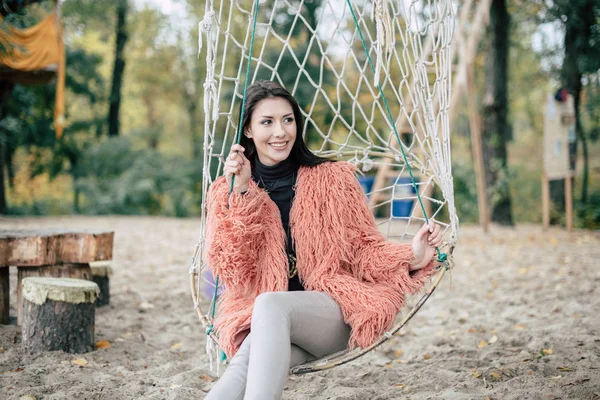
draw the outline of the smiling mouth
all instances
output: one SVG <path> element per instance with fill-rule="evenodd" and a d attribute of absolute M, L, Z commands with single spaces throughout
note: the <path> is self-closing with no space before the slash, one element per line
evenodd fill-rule
<path fill-rule="evenodd" d="M 276 149 L 282 149 L 286 147 L 289 142 L 287 141 L 285 142 L 269 143 L 270 146 Z"/>

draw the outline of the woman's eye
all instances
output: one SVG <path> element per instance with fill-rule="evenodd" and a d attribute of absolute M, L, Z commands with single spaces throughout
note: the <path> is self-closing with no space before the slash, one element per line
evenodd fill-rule
<path fill-rule="evenodd" d="M 271 121 L 269 120 L 263 120 L 261 123 L 261 124 L 266 125 L 270 124 Z"/>
<path fill-rule="evenodd" d="M 290 123 L 294 121 L 294 119 L 290 117 L 289 117 L 285 119 L 285 122 Z"/>

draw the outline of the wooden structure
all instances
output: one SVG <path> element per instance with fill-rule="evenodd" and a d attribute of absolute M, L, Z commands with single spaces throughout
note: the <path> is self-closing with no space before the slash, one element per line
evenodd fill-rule
<path fill-rule="evenodd" d="M 570 160 L 569 143 L 575 140 L 576 132 L 574 101 L 571 95 L 566 94 L 566 98 L 558 102 L 554 97 L 548 96 L 545 106 L 544 119 L 544 125 L 542 191 L 543 227 L 548 229 L 550 222 L 550 180 L 564 180 L 565 188 L 566 227 L 569 233 L 572 229 L 572 216 L 573 212 L 572 195 L 572 180 L 574 176 L 574 164 Z"/>
<path fill-rule="evenodd" d="M 22 280 L 24 300 L 22 334 L 23 345 L 29 353 L 40 353 L 46 351 L 60 350 L 71 353 L 85 353 L 94 349 L 95 339 L 95 303 L 99 290 L 97 284 L 88 280 L 62 278 L 29 277 Z"/>
<path fill-rule="evenodd" d="M 64 101 L 66 65 L 65 50 L 58 10 L 58 1 L 54 0 L 54 10 L 37 24 L 25 29 L 18 29 L 5 22 L 4 17 L 17 12 L 31 4 L 41 2 L 37 0 L 3 0 L 0 10 L 0 105 L 10 97 L 15 84 L 30 85 L 45 84 L 57 78 L 56 95 L 54 115 L 54 126 L 57 137 L 61 138 L 64 126 Z"/>
<path fill-rule="evenodd" d="M 9 266 L 16 266 L 18 271 L 17 303 L 18 313 L 18 324 L 21 325 L 23 300 L 21 283 L 24 278 L 35 276 L 81 278 L 91 280 L 92 274 L 89 263 L 95 261 L 112 260 L 114 232 L 98 231 L 77 231 L 57 229 L 50 230 L 19 230 L 7 231 L 0 230 L 0 323 L 7 324 L 9 319 Z"/>

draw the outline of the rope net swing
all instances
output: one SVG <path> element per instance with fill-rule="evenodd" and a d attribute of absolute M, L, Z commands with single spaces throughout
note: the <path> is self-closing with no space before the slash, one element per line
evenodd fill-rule
<path fill-rule="evenodd" d="M 201 233 L 194 252 L 190 269 L 192 296 L 195 308 L 207 333 L 207 343 L 212 369 L 214 346 L 218 341 L 212 325 L 219 286 L 218 275 L 213 282 L 204 260 L 207 204 L 206 195 L 212 182 L 222 173 L 226 155 L 239 134 L 236 109 L 245 101 L 246 87 L 258 79 L 274 80 L 286 87 L 299 102 L 305 119 L 303 135 L 311 150 L 324 157 L 352 162 L 365 174 L 360 179 L 381 232 L 390 240 L 411 239 L 424 222 L 432 220 L 444 229 L 444 244 L 438 251 L 438 258 L 443 264 L 433 282 L 412 307 L 406 307 L 399 322 L 368 348 L 341 352 L 292 369 L 291 373 L 300 374 L 328 369 L 357 358 L 387 341 L 411 319 L 433 292 L 452 264 L 452 254 L 458 235 L 458 218 L 455 211 L 451 162 L 449 116 L 451 93 L 452 41 L 457 22 L 455 6 L 451 0 L 363 0 L 359 2 L 342 0 L 207 0 L 204 19 L 199 23 L 199 56 L 203 49 L 206 55 L 206 76 L 204 86 L 204 125 Z M 206 285 L 211 285 L 212 301 L 207 313 L 202 309 L 201 294 Z"/>

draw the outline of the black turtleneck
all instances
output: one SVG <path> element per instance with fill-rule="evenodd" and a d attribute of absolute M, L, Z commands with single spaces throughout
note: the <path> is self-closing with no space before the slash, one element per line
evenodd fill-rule
<path fill-rule="evenodd" d="M 288 255 L 295 257 L 295 250 L 293 245 L 289 223 L 290 212 L 295 193 L 294 188 L 296 182 L 299 166 L 291 157 L 273 166 L 267 166 L 261 163 L 256 156 L 252 173 L 252 177 L 258 186 L 266 190 L 272 200 L 277 205 L 279 209 L 284 230 L 287 237 L 286 248 Z M 288 290 L 291 291 L 304 289 L 299 279 L 297 273 L 293 278 L 289 279 Z"/>

